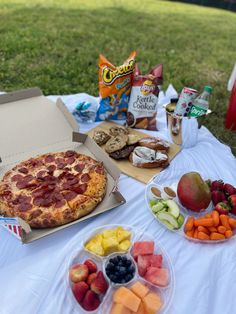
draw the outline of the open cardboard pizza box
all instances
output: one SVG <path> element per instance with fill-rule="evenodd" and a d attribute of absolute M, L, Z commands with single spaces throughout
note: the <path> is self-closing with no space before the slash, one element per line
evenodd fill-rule
<path fill-rule="evenodd" d="M 140 168 L 133 166 L 129 160 L 127 159 L 116 160 L 111 158 L 111 159 L 115 164 L 122 172 L 123 173 L 135 179 L 144 183 L 148 183 L 152 178 L 163 170 L 164 169 L 160 167 L 156 168 Z M 107 122 L 107 121 L 100 124 L 96 127 L 92 129 L 88 132 L 86 133 L 91 137 L 93 137 L 94 131 L 98 130 L 102 130 L 108 133 L 109 133 L 109 131 L 110 127 L 115 126 L 120 126 L 119 125 L 113 122 Z M 181 148 L 179 145 L 174 144 L 170 144 L 170 148 L 168 152 L 169 162 L 180 152 Z M 150 136 L 146 134 L 137 130 L 130 128 L 128 133 L 132 134 L 137 135 L 139 139 L 141 139 L 145 137 L 146 137 Z M 105 145 L 103 145 L 103 150 L 105 147 Z"/>
<path fill-rule="evenodd" d="M 125 199 L 117 190 L 117 185 L 120 174 L 120 171 L 114 164 L 103 150 L 88 136 L 78 132 L 78 125 L 61 100 L 59 99 L 56 104 L 45 97 L 38 88 L 31 89 L 0 95 L 0 178 L 10 169 L 16 164 L 29 158 L 48 152 L 65 151 L 69 149 L 78 151 L 104 163 L 108 176 L 107 192 L 103 200 L 96 208 L 93 212 L 73 222 L 58 227 L 43 229 L 31 229 L 26 222 L 19 218 L 0 217 L 0 224 L 7 229 L 24 243 L 28 243 L 77 223 L 84 220 L 105 212 L 122 204 L 125 203 Z"/>

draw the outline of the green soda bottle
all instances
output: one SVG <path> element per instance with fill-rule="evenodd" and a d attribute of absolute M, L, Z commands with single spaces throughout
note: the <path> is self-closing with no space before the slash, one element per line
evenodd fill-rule
<path fill-rule="evenodd" d="M 192 106 L 189 112 L 188 116 L 191 117 L 198 117 L 206 114 L 209 107 L 209 98 L 212 92 L 212 87 L 208 86 L 205 86 L 203 92 L 197 97 L 193 100 Z"/>

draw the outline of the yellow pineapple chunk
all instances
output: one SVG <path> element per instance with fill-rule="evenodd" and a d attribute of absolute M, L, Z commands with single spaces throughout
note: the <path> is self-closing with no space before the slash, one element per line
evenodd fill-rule
<path fill-rule="evenodd" d="M 116 230 L 114 229 L 107 229 L 105 230 L 104 230 L 102 234 L 104 238 L 116 237 Z"/>
<path fill-rule="evenodd" d="M 95 254 L 100 256 L 104 256 L 104 250 L 101 244 L 97 242 L 92 242 L 87 244 L 86 244 L 85 248 Z"/>
<path fill-rule="evenodd" d="M 130 232 L 126 230 L 122 227 L 117 227 L 116 232 L 117 238 L 119 243 L 125 240 L 130 240 L 131 236 L 131 232 Z"/>
<path fill-rule="evenodd" d="M 105 238 L 103 239 L 103 243 L 102 243 L 105 254 L 106 255 L 107 255 L 114 252 L 118 252 L 118 246 L 119 244 L 116 237 L 111 237 L 109 238 Z"/>
<path fill-rule="evenodd" d="M 128 251 L 129 247 L 130 249 L 131 243 L 129 240 L 125 240 L 120 243 L 119 244 L 119 251 L 123 252 L 124 251 Z"/>

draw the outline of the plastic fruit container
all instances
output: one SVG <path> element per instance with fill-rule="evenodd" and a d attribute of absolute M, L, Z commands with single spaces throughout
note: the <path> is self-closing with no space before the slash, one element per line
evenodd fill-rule
<path fill-rule="evenodd" d="M 230 239 L 226 239 L 214 241 L 210 240 L 201 240 L 189 237 L 184 233 L 184 227 L 188 217 L 192 216 L 196 218 L 199 218 L 212 211 L 214 207 L 211 201 L 209 205 L 204 211 L 199 212 L 195 212 L 191 210 L 186 209 L 180 202 L 177 195 L 177 189 L 178 183 L 183 174 L 187 173 L 186 169 L 178 169 L 171 172 L 168 170 L 162 172 L 157 176 L 155 177 L 147 184 L 145 192 L 145 197 L 146 203 L 148 208 L 155 220 L 165 228 L 180 235 L 193 242 L 210 243 L 212 244 L 217 243 L 221 243 L 229 240 L 235 237 L 235 233 Z M 180 209 L 180 213 L 184 216 L 184 222 L 181 227 L 175 228 L 174 229 L 170 228 L 160 220 L 157 216 L 153 211 L 149 201 L 153 200 L 160 200 L 164 196 L 165 198 L 165 193 L 163 193 L 165 187 L 170 187 L 176 193 L 176 197 L 171 199 L 178 205 Z M 161 198 L 156 198 L 152 192 L 153 188 L 157 188 L 161 193 Z M 201 177 L 206 180 L 210 178 L 200 173 Z M 194 170 L 190 170 L 193 171 L 198 172 L 200 171 Z M 220 178 L 214 178 L 215 181 Z"/>
<path fill-rule="evenodd" d="M 166 313 L 172 302 L 175 288 L 175 279 L 172 264 L 169 257 L 162 246 L 150 234 L 126 225 L 107 225 L 96 229 L 86 236 L 84 243 L 77 248 L 72 254 L 68 261 L 68 265 L 66 271 L 67 286 L 69 295 L 74 308 L 76 309 L 78 313 L 92 313 L 109 314 L 112 306 L 112 296 L 114 292 L 117 289 L 122 286 L 129 288 L 137 281 L 139 281 L 147 286 L 151 291 L 159 294 L 162 301 L 162 306 L 158 313 L 158 314 L 162 314 Z M 75 298 L 72 291 L 72 284 L 69 278 L 69 270 L 71 266 L 78 263 L 82 263 L 87 259 L 91 259 L 96 263 L 98 270 L 102 271 L 109 285 L 109 287 L 101 302 L 100 306 L 94 311 L 87 311 L 82 308 Z M 154 253 L 162 254 L 163 260 L 163 267 L 168 269 L 169 273 L 169 284 L 165 287 L 159 287 L 152 284 L 139 275 L 136 263 L 132 256 L 133 244 L 137 241 L 154 241 Z M 84 245 L 93 236 L 107 229 L 117 228 L 119 226 L 131 232 L 131 248 L 126 252 L 115 252 L 104 257 L 96 255 L 87 250 L 85 250 Z M 110 258 L 117 256 L 118 255 L 122 256 L 125 255 L 131 260 L 135 267 L 134 277 L 129 282 L 122 284 L 112 282 L 106 274 L 105 268 Z"/>

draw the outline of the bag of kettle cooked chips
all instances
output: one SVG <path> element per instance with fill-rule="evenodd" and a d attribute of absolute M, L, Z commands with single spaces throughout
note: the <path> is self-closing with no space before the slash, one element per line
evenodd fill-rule
<path fill-rule="evenodd" d="M 145 75 L 141 75 L 140 71 L 137 65 L 136 65 L 134 74 L 132 87 L 128 107 L 128 111 L 126 121 L 126 126 L 141 129 L 153 130 L 157 130 L 157 113 L 158 97 L 161 86 L 163 82 L 163 66 L 164 65 L 160 64 L 151 69 L 149 73 Z"/>

